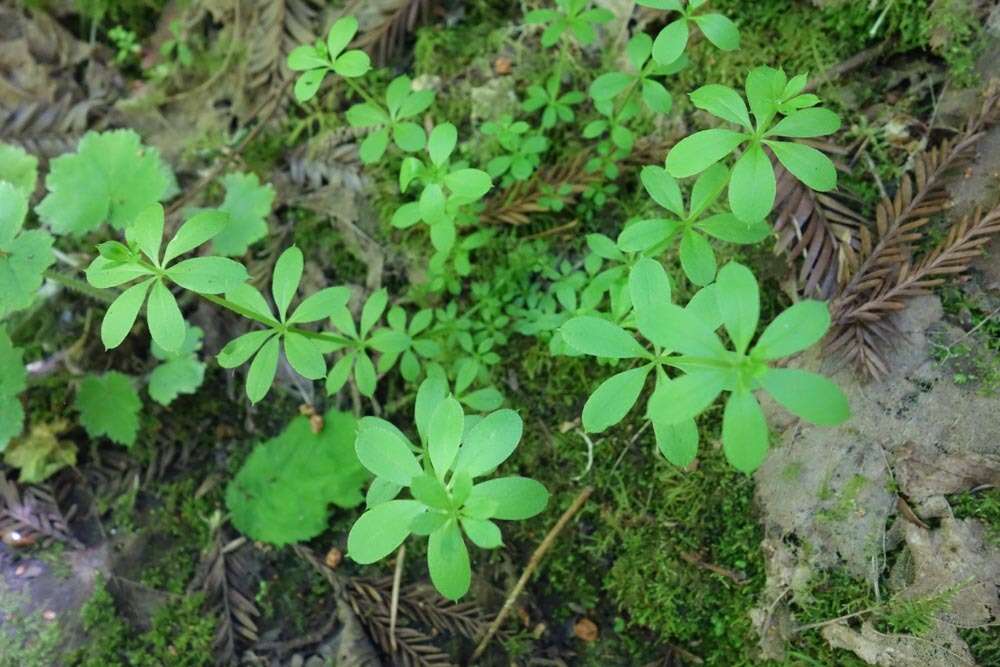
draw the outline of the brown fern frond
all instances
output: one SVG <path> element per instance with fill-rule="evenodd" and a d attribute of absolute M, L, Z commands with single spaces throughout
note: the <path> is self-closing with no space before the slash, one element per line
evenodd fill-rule
<path fill-rule="evenodd" d="M 888 363 L 884 352 L 899 335 L 891 315 L 904 309 L 907 301 L 967 269 L 972 259 L 978 256 L 991 235 L 1000 233 L 1000 210 L 995 209 L 984 215 L 980 212 L 952 224 L 945 239 L 922 257 L 914 258 L 914 245 L 924 237 L 930 217 L 948 208 L 950 199 L 947 187 L 951 175 L 973 159 L 976 145 L 987 126 L 995 122 L 1000 114 L 1000 92 L 993 91 L 987 97 L 979 112 L 970 119 L 961 133 L 915 158 L 913 172 L 904 176 L 894 196 L 886 198 L 878 205 L 874 225 L 859 227 L 858 246 L 844 245 L 844 265 L 839 288 L 831 304 L 832 326 L 826 342 L 826 350 L 853 364 L 861 373 L 870 377 L 881 377 L 888 373 Z"/>
<path fill-rule="evenodd" d="M 777 183 L 774 228 L 779 237 L 774 248 L 775 255 L 784 254 L 791 263 L 799 265 L 797 280 L 801 293 L 814 298 L 828 299 L 835 290 L 844 267 L 846 255 L 859 244 L 860 229 L 867 224 L 865 217 L 855 210 L 853 202 L 846 196 L 836 193 L 822 193 L 814 191 L 792 175 L 775 159 L 773 161 Z M 826 152 L 844 156 L 848 151 L 836 145 L 825 144 L 821 147 Z"/>
<path fill-rule="evenodd" d="M 379 9 L 379 19 L 370 28 L 364 29 L 351 46 L 366 50 L 377 65 L 383 66 L 404 48 L 408 36 L 420 25 L 429 22 L 434 7 L 438 4 L 438 0 L 392 0 Z"/>
<path fill-rule="evenodd" d="M 240 119 L 245 122 L 252 111 L 266 117 L 270 109 L 257 109 L 260 100 L 264 99 L 285 84 L 292 74 L 286 64 L 287 55 L 297 46 L 314 42 L 323 28 L 322 23 L 324 3 L 320 0 L 251 0 L 249 28 L 244 40 L 248 47 L 244 86 L 246 98 L 240 109 Z"/>
<path fill-rule="evenodd" d="M 517 226 L 530 224 L 534 215 L 551 212 L 548 208 L 540 204 L 540 200 L 547 195 L 547 190 L 557 191 L 561 186 L 569 185 L 569 191 L 561 196 L 566 207 L 574 204 L 589 184 L 603 179 L 600 174 L 586 172 L 585 165 L 590 156 L 586 153 L 581 153 L 574 159 L 562 164 L 556 164 L 538 171 L 528 180 L 516 183 L 505 191 L 499 192 L 488 200 L 481 217 L 484 222 L 506 224 Z"/>
<path fill-rule="evenodd" d="M 54 541 L 63 543 L 74 548 L 80 548 L 84 545 L 71 533 L 68 525 L 73 513 L 64 514 L 51 491 L 44 485 L 20 486 L 13 480 L 7 479 L 5 475 L 0 474 L 0 534 L 5 542 L 13 544 L 29 544 L 39 541 L 46 543 Z"/>
<path fill-rule="evenodd" d="M 219 619 L 213 643 L 213 648 L 220 665 L 233 663 L 239 649 L 256 643 L 259 639 L 257 621 L 261 614 L 253 601 L 258 578 L 257 574 L 252 571 L 248 545 L 244 536 L 232 540 L 221 526 L 215 532 L 212 546 L 202 559 L 202 572 L 190 586 L 190 590 L 201 590 L 205 592 L 207 605 L 218 614 Z"/>
<path fill-rule="evenodd" d="M 0 141 L 19 145 L 26 151 L 35 155 L 49 158 L 74 150 L 79 139 L 88 128 L 91 115 L 99 103 L 93 100 L 82 101 L 74 104 L 68 94 L 52 104 L 37 102 L 28 103 L 6 108 L 0 103 Z"/>

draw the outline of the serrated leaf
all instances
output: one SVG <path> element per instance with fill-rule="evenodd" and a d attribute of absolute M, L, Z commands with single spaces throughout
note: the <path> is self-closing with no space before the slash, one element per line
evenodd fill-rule
<path fill-rule="evenodd" d="M 35 189 L 37 181 L 37 169 L 38 161 L 36 157 L 27 153 L 21 147 L 3 143 L 0 143 L 0 181 L 9 183 L 22 194 L 25 199 L 30 199 Z"/>
<path fill-rule="evenodd" d="M 37 423 L 33 425 L 29 434 L 11 443 L 4 452 L 4 463 L 20 469 L 19 481 L 23 483 L 41 483 L 59 470 L 76 464 L 76 444 L 70 440 L 61 440 L 58 436 L 68 428 L 68 423 L 64 420 L 59 420 L 49 423 Z"/>
<path fill-rule="evenodd" d="M 52 161 L 46 183 L 49 193 L 36 209 L 42 221 L 58 234 L 81 235 L 93 230 L 106 221 L 117 229 L 124 229 L 148 206 L 164 199 L 173 185 L 173 175 L 155 148 L 144 147 L 138 134 L 131 130 L 115 130 L 101 133 L 89 132 L 80 140 L 76 153 L 63 155 Z"/>
<path fill-rule="evenodd" d="M 361 487 L 369 477 L 355 455 L 353 444 L 356 422 L 352 415 L 332 410 L 324 414 L 322 431 L 313 433 L 308 417 L 296 417 L 279 436 L 256 446 L 226 490 L 226 504 L 235 527 L 254 540 L 280 545 L 308 540 L 327 529 L 330 504 L 345 508 L 355 507 L 362 502 Z"/>
<path fill-rule="evenodd" d="M 243 256 L 250 246 L 266 237 L 268 230 L 267 220 L 275 197 L 275 192 L 271 184 L 261 184 L 255 173 L 229 173 L 221 179 L 226 191 L 225 197 L 218 210 L 229 215 L 229 221 L 212 240 L 211 250 L 217 254 L 227 256 Z"/>
<path fill-rule="evenodd" d="M 52 249 L 53 239 L 47 232 L 40 230 L 21 231 L 27 204 L 23 195 L 8 183 L 0 183 L 0 317 L 30 306 L 42 283 L 45 270 L 54 263 L 55 257 Z"/>
<path fill-rule="evenodd" d="M 90 436 L 94 438 L 105 436 L 112 441 L 130 448 L 134 444 L 139 428 L 139 412 L 142 406 L 140 398 L 129 377 L 121 373 L 112 371 L 101 376 L 89 375 L 81 383 L 76 395 L 74 406 L 80 413 L 80 422 Z"/>

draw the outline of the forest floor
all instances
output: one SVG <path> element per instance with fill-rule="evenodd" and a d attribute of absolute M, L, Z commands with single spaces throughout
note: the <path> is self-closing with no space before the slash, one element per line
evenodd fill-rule
<path fill-rule="evenodd" d="M 407 546 L 400 593 L 400 646 L 393 656 L 387 627 L 395 560 L 363 568 L 345 558 L 347 532 L 361 510 L 334 509 L 326 532 L 302 545 L 277 548 L 243 538 L 226 520 L 225 487 L 257 443 L 275 437 L 306 403 L 351 410 L 361 405 L 349 392 L 328 404 L 284 379 L 268 402 L 251 408 L 232 373 L 209 364 L 203 388 L 164 407 L 148 401 L 137 445 L 128 450 L 70 431 L 78 447 L 77 463 L 41 485 L 19 485 L 11 468 L 0 465 L 0 667 L 215 664 L 220 653 L 247 665 L 464 664 L 548 530 L 586 487 L 593 490 L 532 577 L 513 614 L 478 665 L 1000 666 L 1000 248 L 995 240 L 962 278 L 911 300 L 898 316 L 885 376 L 872 380 L 817 354 L 794 362 L 832 372 L 853 407 L 853 420 L 836 429 L 807 426 L 767 404 L 773 447 L 763 467 L 750 477 L 728 467 L 719 448 L 720 409 L 704 420 L 700 458 L 686 471 L 665 463 L 638 415 L 596 437 L 582 434 L 581 405 L 603 377 L 597 365 L 578 357 L 551 357 L 543 340 L 512 335 L 490 373 L 526 424 L 515 467 L 545 483 L 552 495 L 547 512 L 505 533 L 505 547 L 477 555 L 471 595 L 458 606 L 437 597 L 429 586 L 420 545 Z M 261 2 L 125 2 L 96 28 L 72 2 L 0 3 L 0 80 L 19 63 L 21 99 L 0 99 L 0 139 L 56 154 L 88 128 L 132 127 L 161 152 L 189 187 L 222 160 L 275 185 L 269 237 L 250 254 L 263 267 L 290 238 L 307 251 L 306 279 L 317 285 L 330 275 L 359 289 L 411 283 L 421 274 L 383 217 L 392 204 L 385 174 L 363 176 L 354 135 L 333 113 L 302 109 L 286 95 L 266 127 L 239 155 L 232 152 L 264 98 L 258 69 L 243 65 Z M 752 63 L 781 64 L 788 70 L 831 73 L 818 90 L 844 116 L 845 180 L 866 215 L 937 141 L 962 127 L 1000 77 L 1000 11 L 975 2 L 899 0 L 879 31 L 867 34 L 879 14 L 836 2 L 719 0 L 713 4 L 741 24 L 743 55 L 705 61 L 680 77 L 735 84 Z M 545 70 L 544 58 L 519 28 L 520 2 L 436 2 L 428 23 L 401 37 L 391 66 L 434 82 L 447 117 L 489 119 L 513 108 L 514 77 Z M 82 293 L 56 290 L 29 323 L 39 339 L 30 362 L 69 349 L 65 372 L 37 374 L 28 393 L 29 423 L 52 423 L 74 412 L 66 379 L 104 352 L 95 331 L 100 309 Z M 952 206 L 933 220 L 927 244 L 964 216 L 1000 205 L 1000 124 L 977 139 L 976 156 L 948 186 Z M 503 226 L 495 247 L 483 249 L 476 262 L 504 264 L 516 248 L 541 237 L 543 262 L 580 262 L 584 232 L 541 222 Z M 797 291 L 794 262 L 764 246 L 737 254 L 760 271 L 767 312 Z M 153 78 L 173 18 L 197 15 L 194 65 Z M 634 197 L 623 190 L 581 227 L 610 234 L 634 209 Z M 143 57 L 116 64 L 108 28 L 124 25 L 139 35 Z M 205 331 L 205 350 L 216 350 L 231 336 L 211 310 L 196 307 L 190 319 Z M 12 113 L 34 99 L 48 99 L 52 114 L 30 138 Z M 98 367 L 148 372 L 147 347 L 133 346 Z M 399 383 L 378 394 L 383 417 L 410 415 L 408 398 Z M 683 109 L 649 134 L 670 143 L 687 121 Z M 914 29 L 930 4 L 940 19 L 978 11 L 974 29 L 957 17 Z M 316 34 L 338 9 L 306 13 Z M 32 40 L 50 34 L 58 55 L 42 54 Z M 630 11 L 634 3 L 609 0 L 596 3 Z M 310 0 L 277 3 L 294 13 Z M 872 58 L 852 64 L 851 57 L 873 48 Z M 232 6 L 255 6 L 241 19 Z"/>

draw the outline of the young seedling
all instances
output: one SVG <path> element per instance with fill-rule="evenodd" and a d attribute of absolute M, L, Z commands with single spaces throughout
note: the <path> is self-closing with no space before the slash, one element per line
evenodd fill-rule
<path fill-rule="evenodd" d="M 522 105 L 522 109 L 527 112 L 532 113 L 542 109 L 541 128 L 548 129 L 556 126 L 557 122 L 572 123 L 576 117 L 572 107 L 583 102 L 586 98 L 583 92 L 574 90 L 560 95 L 561 82 L 558 73 L 549 76 L 544 87 L 537 84 L 530 86 L 527 90 L 527 97 Z"/>
<path fill-rule="evenodd" d="M 585 46 L 593 43 L 596 38 L 596 26 L 614 20 L 614 14 L 606 8 L 588 8 L 591 0 L 556 0 L 557 9 L 541 9 L 532 11 L 525 15 L 525 23 L 529 25 L 546 25 L 541 40 L 542 46 L 549 47 L 555 45 L 559 40 L 567 35 L 572 34 L 580 44 Z"/>
<path fill-rule="evenodd" d="M 346 117 L 352 127 L 369 128 L 378 128 L 366 137 L 359 149 L 359 156 L 364 163 L 372 164 L 381 160 L 391 140 L 403 152 L 411 153 L 423 150 L 427 139 L 424 129 L 416 122 L 409 120 L 424 112 L 434 102 L 434 92 L 430 90 L 413 91 L 411 78 L 404 76 L 399 76 L 388 85 L 385 95 L 386 106 L 377 105 L 373 102 L 366 102 L 355 105 L 348 109 Z"/>
<path fill-rule="evenodd" d="M 743 151 L 733 168 L 729 188 L 729 203 L 733 212 L 742 222 L 753 223 L 764 219 L 773 207 L 776 194 L 776 181 L 771 161 L 764 149 L 768 147 L 787 170 L 813 190 L 826 191 L 834 189 L 837 183 L 836 169 L 830 159 L 817 149 L 800 143 L 776 140 L 772 137 L 810 138 L 832 134 L 840 128 L 840 118 L 828 109 L 812 108 L 820 101 L 815 95 L 802 93 L 807 83 L 806 74 L 799 75 L 789 81 L 782 71 L 767 67 L 758 67 L 749 73 L 744 87 L 756 124 L 752 123 L 743 99 L 733 88 L 716 84 L 706 85 L 690 94 L 693 104 L 721 119 L 741 126 L 745 132 L 719 128 L 700 131 L 681 140 L 668 154 L 665 168 L 673 177 L 682 178 L 698 174 L 742 147 Z M 775 117 L 780 113 L 785 117 L 775 123 Z"/>
<path fill-rule="evenodd" d="M 357 458 L 376 478 L 368 497 L 368 509 L 353 526 L 348 537 L 348 556 L 360 564 L 374 563 L 395 551 L 411 534 L 428 536 L 427 561 L 432 583 L 447 599 L 459 599 L 467 593 L 471 580 L 470 560 L 465 538 L 480 548 L 493 549 L 502 546 L 501 531 L 493 520 L 523 520 L 539 514 L 547 505 L 548 493 L 538 481 L 513 475 L 476 483 L 475 479 L 490 474 L 511 456 L 520 441 L 523 427 L 521 419 L 513 410 L 499 410 L 481 418 L 466 416 L 458 400 L 447 393 L 447 385 L 438 379 L 425 380 L 416 394 L 415 419 L 421 446 L 414 446 L 400 430 L 382 419 L 367 417 L 360 421 L 356 443 Z M 403 488 L 409 488 L 411 499 L 397 499 Z"/>
<path fill-rule="evenodd" d="M 327 74 L 331 72 L 348 80 L 360 77 L 367 73 L 371 67 L 370 58 L 364 51 L 356 49 L 344 51 L 358 31 L 358 20 L 352 16 L 347 16 L 338 20 L 331 26 L 326 41 L 317 40 L 315 44 L 296 47 L 288 56 L 287 63 L 290 70 L 301 72 L 294 86 L 295 97 L 302 104 L 315 96 Z"/>

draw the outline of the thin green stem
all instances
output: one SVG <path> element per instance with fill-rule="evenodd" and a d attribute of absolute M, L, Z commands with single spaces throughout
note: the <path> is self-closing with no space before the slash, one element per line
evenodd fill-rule
<path fill-rule="evenodd" d="M 45 278 L 57 283 L 73 291 L 81 294 L 108 305 L 114 302 L 117 295 L 106 290 L 94 287 L 85 281 L 75 278 L 64 273 L 59 272 L 52 269 L 47 269 L 44 274 Z"/>
<path fill-rule="evenodd" d="M 220 296 L 200 293 L 196 292 L 197 295 L 218 306 L 229 310 L 247 319 L 255 321 L 273 329 L 283 328 L 281 324 L 272 318 L 256 313 Z M 311 339 L 332 343 L 346 347 L 353 347 L 355 342 L 347 338 L 331 334 L 311 331 L 292 326 L 283 326 L 285 332 L 298 334 Z"/>
<path fill-rule="evenodd" d="M 365 90 L 356 82 L 352 78 L 342 77 L 343 81 L 358 95 L 368 103 L 376 107 L 381 108 L 381 105 Z"/>

